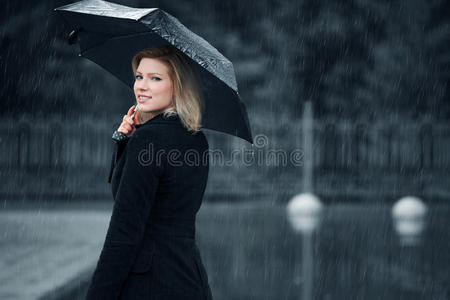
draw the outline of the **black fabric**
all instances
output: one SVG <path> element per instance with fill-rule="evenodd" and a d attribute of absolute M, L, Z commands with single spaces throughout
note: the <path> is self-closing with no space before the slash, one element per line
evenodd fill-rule
<path fill-rule="evenodd" d="M 108 178 L 108 183 L 111 183 L 112 176 L 115 165 L 117 161 L 120 157 L 129 139 L 130 138 L 120 139 L 115 139 L 113 134 L 112 141 L 113 139 L 113 150 L 111 162 L 110 170 Z"/>
<path fill-rule="evenodd" d="M 121 132 L 120 133 L 117 129 L 116 132 L 115 130 L 112 136 L 112 139 L 116 141 L 121 141 L 129 138 L 129 137 Z"/>
<path fill-rule="evenodd" d="M 103 299 L 213 299 L 208 282 L 208 277 L 195 241 L 195 217 L 201 205 L 209 171 L 208 144 L 203 132 L 190 133 L 182 124 L 178 116 L 165 117 L 161 114 L 146 122 L 136 126 L 136 131 L 129 139 L 116 144 L 113 158 L 111 174 L 111 186 L 114 202 L 112 214 L 103 247 L 87 293 L 86 300 Z M 178 153 L 177 158 L 169 153 Z"/>

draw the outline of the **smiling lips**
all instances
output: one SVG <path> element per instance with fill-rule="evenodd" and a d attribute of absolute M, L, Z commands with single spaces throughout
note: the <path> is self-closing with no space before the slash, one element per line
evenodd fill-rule
<path fill-rule="evenodd" d="M 147 101 L 148 100 L 152 98 L 153 97 L 142 95 L 138 95 L 138 102 L 142 103 Z"/>

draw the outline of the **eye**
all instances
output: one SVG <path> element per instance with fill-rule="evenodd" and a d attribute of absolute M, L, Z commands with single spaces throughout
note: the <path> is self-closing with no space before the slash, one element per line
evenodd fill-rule
<path fill-rule="evenodd" d="M 153 77 L 151 78 L 154 79 L 156 78 L 158 82 L 160 80 L 162 80 L 158 77 Z"/>
<path fill-rule="evenodd" d="M 136 75 L 135 78 L 138 79 L 138 77 L 143 77 L 140 75 Z"/>

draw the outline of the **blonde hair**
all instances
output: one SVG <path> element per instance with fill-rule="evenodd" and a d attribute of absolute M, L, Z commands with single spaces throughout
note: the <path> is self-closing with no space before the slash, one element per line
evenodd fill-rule
<path fill-rule="evenodd" d="M 178 115 L 186 128 L 190 131 L 196 132 L 200 129 L 204 107 L 203 97 L 198 78 L 193 69 L 189 58 L 174 46 L 168 45 L 149 48 L 139 52 L 132 58 L 132 67 L 134 75 L 140 63 L 143 58 L 156 58 L 165 64 L 169 70 L 169 75 L 173 83 L 173 91 L 175 107 L 170 107 L 164 110 L 164 116 Z"/>

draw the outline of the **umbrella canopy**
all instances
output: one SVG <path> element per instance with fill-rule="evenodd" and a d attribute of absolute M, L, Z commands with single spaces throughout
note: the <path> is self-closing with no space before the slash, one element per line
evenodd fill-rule
<path fill-rule="evenodd" d="M 80 48 L 80 55 L 94 62 L 111 73 L 133 90 L 134 78 L 131 62 L 135 54 L 142 50 L 156 46 L 173 45 L 184 53 L 194 62 L 193 66 L 199 77 L 205 99 L 205 111 L 203 116 L 202 127 L 230 134 L 244 139 L 253 144 L 247 112 L 244 104 L 241 100 L 238 91 L 234 69 L 231 62 L 205 40 L 188 29 L 174 17 L 159 8 L 134 8 L 99 0 L 86 0 L 55 8 L 73 30 L 71 38 L 78 41 Z"/>

